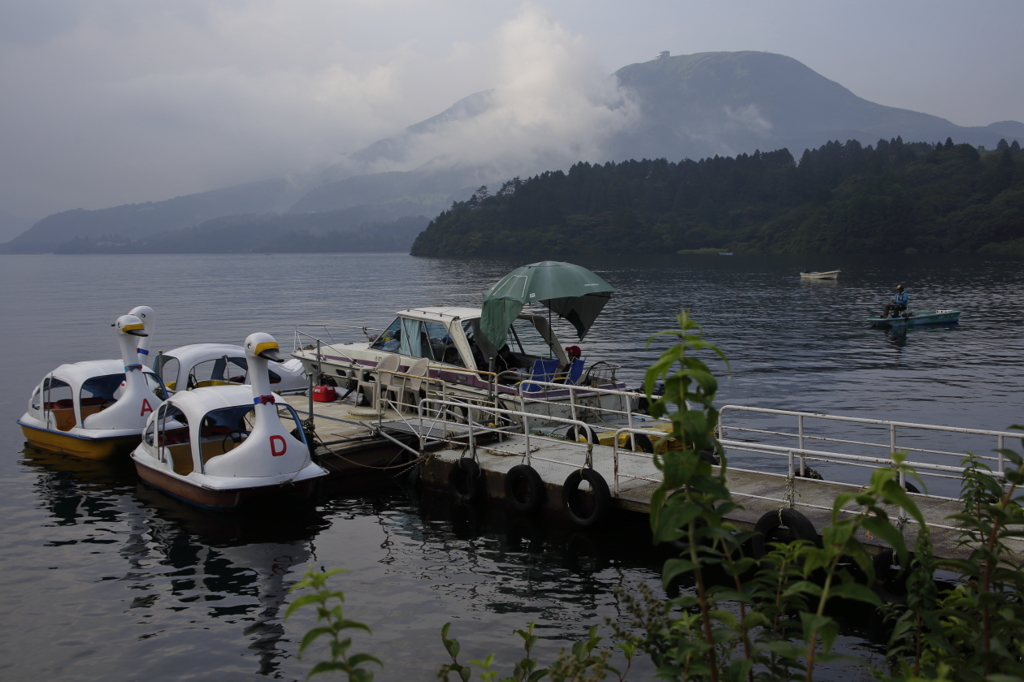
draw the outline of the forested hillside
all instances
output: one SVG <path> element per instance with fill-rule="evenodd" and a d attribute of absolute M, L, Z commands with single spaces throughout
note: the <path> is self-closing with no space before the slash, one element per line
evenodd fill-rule
<path fill-rule="evenodd" d="M 518 178 L 508 181 L 492 195 L 484 186 L 467 202 L 457 202 L 433 221 L 413 244 L 412 255 L 446 257 L 568 258 L 578 254 L 661 253 L 710 248 L 742 253 L 904 253 L 981 252 L 1024 256 L 1024 155 L 1016 142 L 985 152 L 966 144 L 905 144 L 898 138 L 865 147 L 857 142 L 832 142 L 803 154 L 798 164 L 787 150 L 673 163 L 663 159 L 594 165 L 579 162 L 567 172 L 548 172 L 521 182 Z"/>

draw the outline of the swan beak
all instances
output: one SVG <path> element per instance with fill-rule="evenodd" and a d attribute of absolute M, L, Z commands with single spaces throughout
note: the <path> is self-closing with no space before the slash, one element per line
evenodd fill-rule
<path fill-rule="evenodd" d="M 141 323 L 136 324 L 130 324 L 124 325 L 121 329 L 122 332 L 135 336 L 142 337 L 147 337 L 148 335 L 145 331 L 144 325 Z"/>
<path fill-rule="evenodd" d="M 279 351 L 279 345 L 275 342 L 265 342 L 257 345 L 254 351 L 254 355 L 276 362 L 285 362 Z"/>

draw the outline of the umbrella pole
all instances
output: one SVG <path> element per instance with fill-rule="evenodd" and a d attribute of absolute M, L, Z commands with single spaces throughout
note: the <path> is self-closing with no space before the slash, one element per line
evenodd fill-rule
<path fill-rule="evenodd" d="M 553 336 L 553 332 L 552 319 L 551 315 L 552 311 L 549 306 L 549 337 L 548 341 L 549 351 L 549 359 L 552 359 L 553 355 L 553 351 L 551 339 Z"/>

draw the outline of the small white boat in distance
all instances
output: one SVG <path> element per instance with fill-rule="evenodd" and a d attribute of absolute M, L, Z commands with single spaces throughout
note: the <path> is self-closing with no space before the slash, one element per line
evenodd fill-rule
<path fill-rule="evenodd" d="M 162 403 L 161 396 L 165 394 L 159 378 L 140 363 L 135 340 L 145 335 L 144 324 L 135 315 L 123 315 L 115 322 L 122 360 L 87 361 L 61 365 L 46 375 L 32 393 L 27 411 L 18 422 L 28 442 L 35 448 L 93 459 L 105 459 L 130 450 L 138 444 L 146 420 Z"/>
<path fill-rule="evenodd" d="M 173 395 L 149 418 L 141 442 L 131 455 L 138 473 L 145 483 L 191 504 L 210 509 L 233 509 L 253 498 L 310 497 L 317 480 L 328 473 L 312 460 L 298 414 L 280 397 L 271 392 L 268 362 L 282 362 L 277 342 L 269 334 L 255 333 L 246 339 L 244 348 L 251 386 L 223 386 L 198 388 Z"/>
<path fill-rule="evenodd" d="M 802 271 L 800 274 L 801 279 L 835 280 L 837 279 L 840 272 L 838 269 L 831 271 Z"/>

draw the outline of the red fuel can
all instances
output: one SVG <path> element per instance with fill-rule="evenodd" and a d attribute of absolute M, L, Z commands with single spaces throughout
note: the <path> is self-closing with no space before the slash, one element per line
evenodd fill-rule
<path fill-rule="evenodd" d="M 317 402 L 334 402 L 337 398 L 337 392 L 333 386 L 325 385 L 318 385 L 313 388 L 313 400 Z"/>

